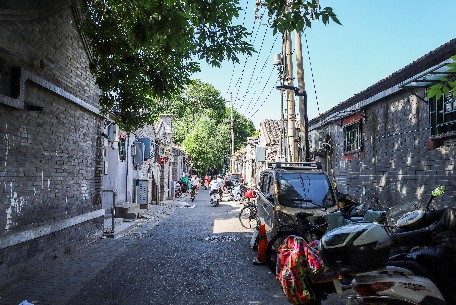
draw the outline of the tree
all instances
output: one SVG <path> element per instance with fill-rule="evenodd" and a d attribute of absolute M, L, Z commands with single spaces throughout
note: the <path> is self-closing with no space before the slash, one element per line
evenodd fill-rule
<path fill-rule="evenodd" d="M 332 21 L 338 24 L 341 24 L 336 15 L 331 7 L 326 7 L 322 9 L 318 0 L 267 0 L 266 3 L 269 17 L 272 19 L 272 23 L 271 27 L 274 29 L 274 33 L 286 31 L 290 32 L 294 30 L 299 31 L 303 31 L 305 27 L 311 27 L 312 22 L 315 20 L 321 20 L 325 25 Z"/>
<path fill-rule="evenodd" d="M 227 125 L 223 124 L 219 124 L 212 118 L 207 115 L 201 115 L 194 123 L 191 130 L 184 139 L 183 144 L 186 151 L 192 156 L 193 170 L 200 176 L 206 175 L 210 169 L 214 169 L 221 170 L 226 155 L 229 150 L 229 129 Z"/>
<path fill-rule="evenodd" d="M 238 53 L 250 55 L 254 52 L 253 46 L 247 42 L 249 33 L 243 26 L 233 24 L 232 19 L 239 16 L 238 0 L 173 0 L 161 1 L 139 0 L 132 1 L 114 0 L 85 0 L 82 7 L 84 14 L 83 32 L 88 39 L 93 55 L 93 59 L 90 68 L 101 90 L 100 103 L 103 113 L 114 112 L 118 114 L 116 119 L 123 129 L 128 131 L 137 129 L 146 123 L 152 123 L 160 113 L 167 112 L 166 106 L 163 102 L 182 90 L 189 81 L 192 74 L 200 70 L 197 60 L 205 60 L 213 66 L 218 66 L 226 59 L 238 63 Z M 317 0 L 266 0 L 269 15 L 273 20 L 272 25 L 274 31 L 293 30 L 301 30 L 306 26 L 310 26 L 312 20 L 320 20 L 326 24 L 331 20 L 340 23 L 332 9 L 328 7 L 321 9 Z M 285 11 L 285 5 L 290 2 L 290 10 Z"/>
<path fill-rule="evenodd" d="M 166 106 L 170 113 L 174 115 L 175 119 L 173 125 L 173 140 L 175 144 L 182 145 L 192 156 L 192 161 L 194 169 L 201 175 L 205 175 L 209 169 L 222 170 L 224 159 L 230 154 L 231 144 L 230 124 L 231 108 L 226 107 L 226 103 L 219 91 L 214 88 L 211 84 L 201 82 L 200 80 L 192 80 L 188 86 L 181 93 L 174 96 L 166 102 Z M 245 145 L 247 138 L 252 136 L 255 132 L 255 128 L 252 122 L 236 111 L 233 112 L 234 123 L 235 143 L 236 150 Z"/>
<path fill-rule="evenodd" d="M 456 91 L 456 80 L 453 76 L 453 78 L 444 77 L 439 80 L 440 82 L 437 83 L 428 88 L 427 93 L 428 98 L 430 98 L 435 97 L 438 101 L 444 93 L 444 95 L 449 95 L 450 93 L 454 95 Z M 456 73 L 456 56 L 452 56 L 451 59 L 455 61 L 450 63 L 449 64 L 448 62 L 447 67 L 449 67 L 448 73 Z"/>
<path fill-rule="evenodd" d="M 252 121 L 247 119 L 246 117 L 242 115 L 233 108 L 234 134 L 235 145 L 235 150 L 239 150 L 241 148 L 245 146 L 246 141 L 248 137 L 254 136 L 256 130 L 254 125 Z M 230 119 L 231 112 L 231 108 L 227 108 L 226 115 L 226 120 Z"/>
<path fill-rule="evenodd" d="M 139 0 L 133 1 L 111 0 L 83 0 L 83 9 L 85 16 L 83 30 L 89 40 L 93 54 L 93 60 L 90 67 L 102 92 L 100 104 L 104 112 L 118 111 L 118 122 L 126 131 L 136 129 L 144 124 L 153 122 L 159 114 L 167 110 L 161 101 L 180 91 L 189 81 L 191 75 L 199 70 L 199 64 L 194 60 L 203 59 L 214 66 L 219 66 L 224 59 L 239 62 L 238 53 L 251 54 L 254 48 L 247 41 L 248 31 L 242 26 L 232 24 L 232 19 L 238 16 L 239 8 L 234 0 L 178 0 L 161 1 Z"/>
<path fill-rule="evenodd" d="M 225 117 L 226 108 L 225 101 L 219 92 L 210 84 L 201 82 L 200 80 L 192 80 L 187 87 L 183 89 L 183 91 L 175 95 L 166 102 L 167 112 L 173 114 L 175 118 L 174 131 L 173 139 L 175 143 L 180 144 L 182 143 L 197 119 L 201 116 L 205 115 L 214 120 L 219 125 Z"/>

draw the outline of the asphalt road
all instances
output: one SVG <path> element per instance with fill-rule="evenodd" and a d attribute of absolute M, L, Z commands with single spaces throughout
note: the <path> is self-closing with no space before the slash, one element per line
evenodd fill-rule
<path fill-rule="evenodd" d="M 284 305 L 288 304 L 277 282 L 267 267 L 251 264 L 257 253 L 248 248 L 252 232 L 242 227 L 239 222 L 238 217 L 241 205 L 237 203 L 224 201 L 217 207 L 210 207 L 208 191 L 201 190 L 194 201 L 183 199 L 181 208 L 176 208 L 170 216 L 159 223 L 146 222 L 141 228 L 123 238 L 130 240 L 118 255 L 74 296 L 67 304 L 109 304 L 198 305 L 246 304 Z M 344 303 L 334 296 L 323 303 L 327 305 L 343 305 Z M 185 201 L 191 207 L 184 207 Z"/>

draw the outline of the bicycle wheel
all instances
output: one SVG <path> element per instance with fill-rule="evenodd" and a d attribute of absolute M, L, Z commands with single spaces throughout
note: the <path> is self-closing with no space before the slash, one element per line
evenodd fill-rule
<path fill-rule="evenodd" d="M 258 225 L 257 211 L 255 207 L 251 206 L 245 206 L 241 211 L 239 215 L 239 219 L 241 223 L 242 226 L 248 229 L 251 229 L 257 227 Z"/>
<path fill-rule="evenodd" d="M 279 247 L 287 237 L 291 235 L 295 235 L 300 236 L 299 232 L 293 231 L 280 231 L 275 235 L 274 235 L 268 243 L 266 250 L 266 263 L 267 265 L 270 269 L 273 274 L 276 275 L 276 270 L 277 252 Z"/>

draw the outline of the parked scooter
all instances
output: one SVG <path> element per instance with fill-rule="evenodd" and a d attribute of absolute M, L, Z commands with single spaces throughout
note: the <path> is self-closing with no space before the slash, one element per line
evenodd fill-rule
<path fill-rule="evenodd" d="M 426 206 L 407 213 L 398 219 L 396 223 L 396 233 L 390 235 L 381 225 L 364 223 L 354 224 L 335 229 L 327 233 L 322 237 L 320 245 L 320 253 L 326 265 L 332 269 L 353 275 L 352 288 L 357 294 L 349 298 L 347 305 L 363 304 L 376 305 L 440 305 L 453 304 L 454 300 L 450 300 L 456 288 L 456 283 L 452 277 L 455 267 L 453 261 L 456 236 L 456 211 L 450 207 L 438 210 L 430 210 L 429 205 L 435 197 L 440 196 L 444 193 L 444 186 L 434 189 Z"/>

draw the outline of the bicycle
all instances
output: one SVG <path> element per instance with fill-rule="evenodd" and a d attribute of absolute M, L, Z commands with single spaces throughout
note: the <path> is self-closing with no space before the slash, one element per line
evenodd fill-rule
<path fill-rule="evenodd" d="M 247 202 L 245 206 L 241 209 L 239 216 L 239 221 L 240 219 L 241 224 L 244 228 L 251 229 L 258 227 L 259 223 L 259 219 L 257 213 L 257 208 L 255 204 L 250 202 Z"/>

